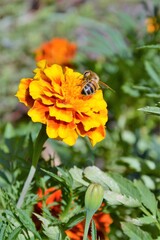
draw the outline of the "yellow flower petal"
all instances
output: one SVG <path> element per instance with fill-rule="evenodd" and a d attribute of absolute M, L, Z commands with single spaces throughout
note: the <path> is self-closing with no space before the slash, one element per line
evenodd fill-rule
<path fill-rule="evenodd" d="M 58 134 L 59 122 L 54 120 L 55 119 L 51 119 L 47 120 L 47 125 L 46 129 L 47 135 L 50 137 L 48 138 L 53 138 L 53 139 L 58 137 Z"/>
<path fill-rule="evenodd" d="M 100 126 L 100 127 L 94 129 L 88 132 L 87 135 L 89 138 L 91 142 L 92 146 L 95 146 L 95 144 L 101 141 L 105 138 L 106 134 L 105 128 L 104 126 Z"/>
<path fill-rule="evenodd" d="M 29 94 L 29 88 L 30 84 L 32 81 L 32 79 L 27 78 L 23 78 L 20 83 L 19 86 L 17 93 L 15 96 L 19 99 L 19 101 L 23 103 L 27 106 L 32 106 L 33 102 L 31 96 Z"/>
<path fill-rule="evenodd" d="M 50 116 L 54 117 L 58 120 L 61 120 L 65 122 L 69 122 L 68 123 L 72 121 L 73 119 L 73 115 L 72 111 L 64 108 L 64 109 L 59 108 L 54 106 L 50 106 L 52 107 L 49 107 L 49 112 Z"/>
<path fill-rule="evenodd" d="M 38 101 L 35 101 L 33 106 L 28 112 L 28 114 L 31 118 L 33 122 L 40 122 L 44 124 L 46 124 L 47 120 L 48 107 L 44 106 L 43 104 Z"/>

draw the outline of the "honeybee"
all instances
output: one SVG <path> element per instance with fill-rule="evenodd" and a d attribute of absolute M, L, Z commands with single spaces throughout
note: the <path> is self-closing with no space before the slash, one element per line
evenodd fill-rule
<path fill-rule="evenodd" d="M 103 82 L 101 82 L 98 75 L 94 72 L 90 70 L 86 70 L 83 75 L 83 85 L 81 93 L 83 95 L 91 95 L 95 93 L 99 88 L 100 87 L 99 84 L 103 86 L 112 91 L 114 91 L 113 89 L 108 86 L 108 85 Z"/>

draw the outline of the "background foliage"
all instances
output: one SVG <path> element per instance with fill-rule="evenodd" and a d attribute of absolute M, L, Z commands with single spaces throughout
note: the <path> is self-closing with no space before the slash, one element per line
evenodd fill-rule
<path fill-rule="evenodd" d="M 92 176 L 94 168 L 86 173 L 85 167 L 94 165 L 98 167 L 95 172 L 96 177 L 101 168 L 115 183 L 114 188 L 107 179 L 99 179 L 100 183 L 105 182 L 104 187 L 106 191 L 105 199 L 108 205 L 107 211 L 111 213 L 113 220 L 111 227 L 110 239 L 158 239 L 159 233 L 160 218 L 158 208 L 160 185 L 160 122 L 159 118 L 160 114 L 160 70 L 159 66 L 160 58 L 159 54 L 160 48 L 159 42 L 160 30 L 152 33 L 147 32 L 146 18 L 156 16 L 158 21 L 160 17 L 160 6 L 159 1 L 111 1 L 104 0 L 96 1 L 37 1 L 38 6 L 33 6 L 33 1 L 6 1 L 2 0 L 0 4 L 0 67 L 1 71 L 0 106 L 0 116 L 1 120 L 0 131 L 0 183 L 1 189 L 0 200 L 1 204 L 0 239 L 15 239 L 21 234 L 20 239 L 42 239 L 50 234 L 45 232 L 50 222 L 45 222 L 44 227 L 43 238 L 39 234 L 29 216 L 36 201 L 36 192 L 38 187 L 50 187 L 58 184 L 65 191 L 75 191 L 76 180 L 69 177 L 75 174 L 79 177 L 79 171 L 84 171 L 87 183 L 96 181 Z M 86 139 L 79 139 L 73 148 L 56 141 L 49 140 L 48 144 L 52 149 L 49 161 L 40 160 L 38 170 L 33 184 L 25 202 L 24 210 L 15 211 L 15 205 L 25 178 L 29 171 L 34 140 L 40 125 L 31 123 L 24 108 L 18 102 L 14 96 L 21 78 L 31 76 L 31 71 L 35 68 L 34 53 L 35 49 L 43 42 L 57 36 L 69 39 L 78 45 L 78 51 L 73 63 L 76 70 L 82 72 L 86 69 L 90 69 L 96 72 L 101 78 L 105 82 L 115 90 L 115 94 L 104 89 L 104 97 L 108 105 L 109 113 L 109 121 L 107 125 L 107 138 L 93 148 Z M 57 179 L 53 176 L 48 175 L 43 169 L 56 173 L 57 169 L 53 168 L 53 161 L 60 161 L 63 174 L 62 179 Z M 85 216 L 78 202 L 76 212 L 78 220 Z M 80 181 L 80 191 L 78 196 L 83 196 L 86 186 L 83 181 Z M 73 220 L 71 215 L 68 219 L 63 219 L 66 229 Z M 48 212 L 46 212 L 47 220 L 52 221 Z M 121 196 L 123 201 L 116 200 Z M 20 232 L 23 225 L 24 231 Z M 70 181 L 64 184 L 65 180 Z"/>

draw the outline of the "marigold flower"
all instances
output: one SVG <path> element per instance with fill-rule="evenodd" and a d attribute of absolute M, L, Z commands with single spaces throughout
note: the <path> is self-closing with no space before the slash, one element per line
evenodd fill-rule
<path fill-rule="evenodd" d="M 39 199 L 38 203 L 34 206 L 34 213 L 42 214 L 43 202 L 49 208 L 51 213 L 54 217 L 58 217 L 61 211 L 61 206 L 62 194 L 61 190 L 54 187 L 50 187 L 52 188 L 49 188 L 44 191 L 40 188 L 38 189 L 37 194 L 39 198 Z M 41 222 L 33 213 L 32 215 L 32 219 L 35 224 L 35 225 L 38 231 L 41 227 Z"/>
<path fill-rule="evenodd" d="M 37 67 L 34 71 L 35 75 L 33 78 L 23 78 L 20 83 L 18 91 L 16 95 L 20 101 L 30 108 L 28 114 L 31 118 L 33 122 L 39 122 L 46 125 L 46 131 L 49 138 L 58 139 L 70 145 L 74 145 L 79 135 L 83 137 L 87 136 L 90 140 L 93 147 L 98 142 L 105 138 L 105 124 L 108 119 L 107 105 L 103 98 L 102 90 L 97 90 L 95 94 L 87 96 L 81 94 L 83 79 L 83 75 L 77 72 L 74 72 L 71 68 L 65 67 L 64 69 L 60 66 L 56 64 L 48 67 L 46 60 L 43 60 L 37 63 Z"/>
<path fill-rule="evenodd" d="M 51 65 L 55 63 L 57 64 L 64 65 L 69 65 L 74 57 L 76 53 L 77 47 L 75 43 L 72 43 L 67 40 L 68 39 L 60 38 L 53 38 L 53 39 L 49 41 L 42 44 L 35 52 L 35 57 L 36 61 L 39 61 L 43 59 L 46 59 L 48 64 Z"/>
<path fill-rule="evenodd" d="M 43 200 L 45 200 L 46 207 L 47 205 L 52 211 L 53 209 L 55 213 L 59 214 L 60 212 L 60 204 L 55 204 L 57 205 L 53 204 L 57 202 L 59 203 L 61 201 L 62 197 L 62 193 L 60 189 L 56 189 L 55 187 L 52 187 L 47 189 L 43 192 L 41 188 L 38 189 L 37 194 L 40 200 L 37 204 L 37 207 L 41 209 L 42 209 L 43 204 Z"/>
<path fill-rule="evenodd" d="M 160 23 L 159 25 L 156 17 L 149 17 L 149 19 L 148 17 L 146 21 L 147 31 L 148 33 L 152 33 L 157 32 L 160 28 Z"/>

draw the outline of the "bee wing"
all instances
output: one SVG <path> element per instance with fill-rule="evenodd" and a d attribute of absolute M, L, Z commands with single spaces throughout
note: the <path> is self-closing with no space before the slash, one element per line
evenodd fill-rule
<path fill-rule="evenodd" d="M 115 90 L 114 90 L 105 83 L 101 81 L 99 81 L 99 84 L 104 87 L 110 90 L 115 93 Z"/>

